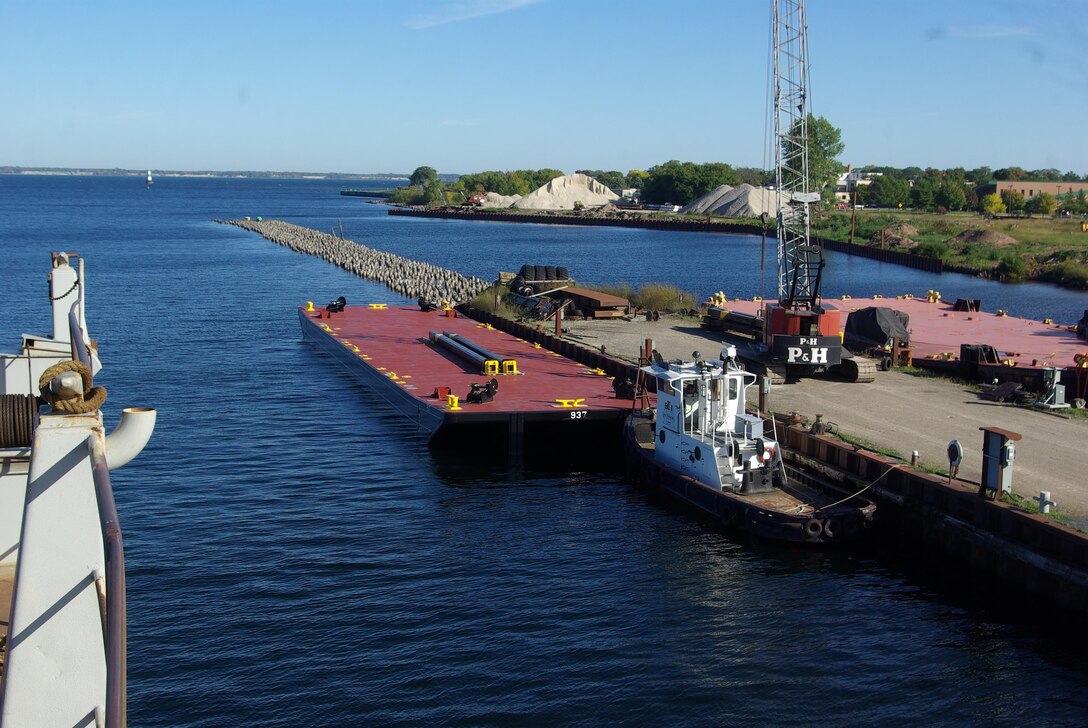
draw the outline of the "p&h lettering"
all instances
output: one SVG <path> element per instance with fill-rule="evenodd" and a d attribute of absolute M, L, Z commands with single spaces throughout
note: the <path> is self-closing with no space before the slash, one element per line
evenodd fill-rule
<path fill-rule="evenodd" d="M 800 347 L 788 347 L 787 352 L 787 363 L 794 363 L 824 364 L 828 363 L 828 347 L 814 347 L 806 351 L 806 350 Z"/>

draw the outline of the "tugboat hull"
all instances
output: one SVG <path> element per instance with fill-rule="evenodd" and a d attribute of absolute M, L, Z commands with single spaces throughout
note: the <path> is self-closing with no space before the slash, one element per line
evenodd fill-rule
<path fill-rule="evenodd" d="M 656 460 L 652 418 L 636 412 L 627 418 L 624 430 L 625 452 L 629 470 L 636 479 L 711 516 L 726 527 L 774 540 L 810 544 L 822 544 L 854 541 L 863 537 L 871 530 L 876 510 L 876 503 L 859 496 L 850 497 L 843 503 L 834 503 L 841 496 L 814 491 L 801 486 L 774 489 L 764 493 L 743 494 L 709 485 Z"/>

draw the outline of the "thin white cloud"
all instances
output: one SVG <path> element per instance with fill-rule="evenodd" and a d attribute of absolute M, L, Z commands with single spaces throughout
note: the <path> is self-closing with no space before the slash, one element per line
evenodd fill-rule
<path fill-rule="evenodd" d="M 542 1 L 543 0 L 467 0 L 463 2 L 452 3 L 432 13 L 416 15 L 409 19 L 408 26 L 414 29 L 423 29 L 484 16 L 504 13 L 510 11 Z"/>
<path fill-rule="evenodd" d="M 1036 30 L 1027 26 L 1003 26 L 982 25 L 967 27 L 948 27 L 948 36 L 971 39 L 986 39 L 1027 36 L 1034 35 Z"/>
<path fill-rule="evenodd" d="M 439 122 L 443 126 L 466 127 L 473 127 L 481 125 L 477 121 L 465 119 L 446 119 Z"/>

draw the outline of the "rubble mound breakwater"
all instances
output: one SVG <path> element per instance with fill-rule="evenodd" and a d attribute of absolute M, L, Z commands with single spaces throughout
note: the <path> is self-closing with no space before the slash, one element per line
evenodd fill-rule
<path fill-rule="evenodd" d="M 297 252 L 317 256 L 365 279 L 381 283 L 396 293 L 436 303 L 445 302 L 456 303 L 470 300 L 491 284 L 476 277 L 467 277 L 459 273 L 427 263 L 376 250 L 347 239 L 283 221 L 245 219 L 241 220 L 215 220 L 220 223 L 233 225 L 258 234 L 271 241 Z"/>

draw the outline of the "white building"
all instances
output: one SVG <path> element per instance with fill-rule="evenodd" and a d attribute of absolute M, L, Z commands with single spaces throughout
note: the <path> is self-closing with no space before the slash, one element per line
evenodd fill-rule
<path fill-rule="evenodd" d="M 845 171 L 839 175 L 835 188 L 836 201 L 846 204 L 851 204 L 853 194 L 857 187 L 871 184 L 873 179 L 882 175 L 882 173 L 876 172 L 867 172 L 855 171 L 848 165 Z"/>

